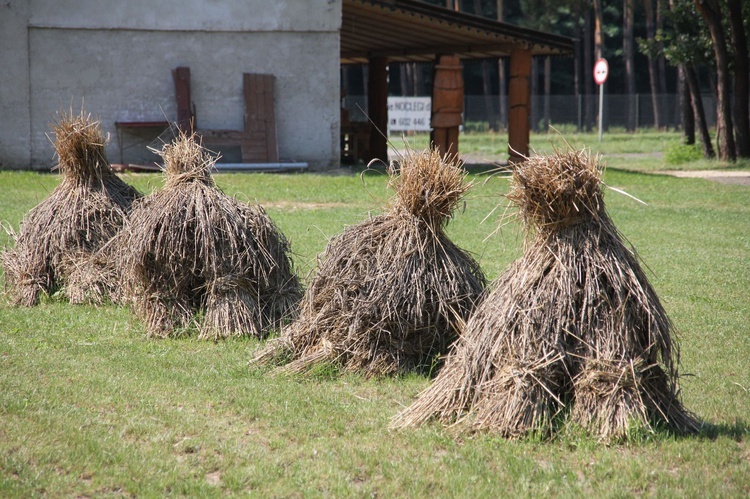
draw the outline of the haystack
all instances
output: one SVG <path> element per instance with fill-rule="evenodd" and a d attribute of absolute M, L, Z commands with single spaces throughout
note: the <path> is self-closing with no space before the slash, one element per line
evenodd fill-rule
<path fill-rule="evenodd" d="M 355 372 L 370 376 L 387 375 L 429 365 L 439 355 L 444 353 L 456 337 L 458 328 L 468 316 L 486 285 L 483 273 L 474 259 L 448 239 L 443 229 L 470 185 L 464 183 L 465 171 L 456 159 L 442 159 L 437 151 L 414 152 L 409 150 L 397 170 L 392 164 L 389 169 L 390 185 L 396 193 L 385 213 L 348 228 L 343 233 L 331 240 L 319 262 L 318 268 L 300 306 L 300 316 L 283 330 L 280 338 L 273 340 L 251 363 L 288 362 L 279 369 L 286 372 L 301 372 L 321 363 L 332 364 L 347 372 Z"/>
<path fill-rule="evenodd" d="M 134 206 L 127 228 L 116 240 L 122 263 L 120 273 L 124 285 L 123 298 L 145 322 L 150 336 L 163 337 L 176 335 L 195 322 L 198 326 L 201 338 L 215 340 L 232 336 L 264 336 L 272 329 L 278 328 L 282 320 L 293 313 L 301 295 L 300 282 L 293 270 L 288 241 L 260 206 L 250 206 L 224 194 L 216 185 L 211 175 L 216 160 L 191 136 L 182 134 L 171 143 L 165 145 L 160 153 L 164 160 L 166 181 L 164 188 L 144 198 Z"/>
<path fill-rule="evenodd" d="M 433 419 L 465 429 L 495 432 L 508 438 L 530 434 L 551 435 L 568 419 L 603 440 L 624 438 L 630 429 L 666 426 L 678 432 L 694 432 L 699 425 L 678 400 L 678 351 L 672 324 L 642 269 L 633 250 L 627 247 L 606 211 L 602 193 L 601 168 L 585 151 L 567 151 L 548 156 L 536 156 L 515 166 L 509 197 L 528 232 L 523 256 L 498 278 L 493 290 L 467 321 L 465 331 L 440 374 L 413 404 L 395 418 L 392 427 L 416 425 Z"/>
<path fill-rule="evenodd" d="M 125 229 L 121 228 L 113 237 L 94 252 L 79 254 L 77 258 L 68 259 L 65 267 L 65 291 L 71 303 L 100 305 L 108 301 L 112 303 L 119 304 L 121 300 L 122 290 L 121 280 L 119 272 L 119 256 L 117 252 L 119 238 L 124 234 Z M 129 223 L 126 216 L 123 225 Z"/>
<path fill-rule="evenodd" d="M 2 259 L 5 270 L 5 287 L 13 302 L 18 305 L 32 306 L 38 303 L 40 293 L 52 294 L 64 286 L 71 301 L 79 301 L 78 296 L 89 292 L 84 284 L 73 290 L 68 284 L 82 266 L 84 261 L 110 239 L 120 228 L 133 201 L 140 196 L 136 190 L 121 180 L 111 169 L 105 153 L 106 140 L 100 129 L 100 123 L 82 112 L 79 116 L 63 115 L 53 126 L 55 149 L 62 180 L 49 196 L 29 212 L 21 224 L 19 234 L 11 233 L 16 246 L 3 252 Z"/>

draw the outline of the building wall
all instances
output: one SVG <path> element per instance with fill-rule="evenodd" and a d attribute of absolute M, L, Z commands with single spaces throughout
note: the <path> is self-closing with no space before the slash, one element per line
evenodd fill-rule
<path fill-rule="evenodd" d="M 119 149 L 115 121 L 175 121 L 176 115 L 172 69 L 187 65 L 191 71 L 191 95 L 200 129 L 243 129 L 242 72 L 275 74 L 277 136 L 280 158 L 308 162 L 315 169 L 337 163 L 339 152 L 339 52 L 340 0 L 174 0 L 155 2 L 147 0 L 30 0 L 26 2 L 10 2 L 11 20 L 0 14 L 0 30 L 8 23 L 16 35 L 0 34 L 0 44 L 12 43 L 14 61 L 20 68 L 0 77 L 1 114 L 14 117 L 0 124 L 0 162 L 10 167 L 48 168 L 54 163 L 52 146 L 48 138 L 49 124 L 60 110 L 79 111 L 82 107 L 102 122 L 103 129 L 113 137 L 107 149 L 110 161 L 140 162 L 157 159 L 145 147 L 147 141 L 129 132 L 121 132 L 124 149 Z M 0 63 L 11 57 L 0 49 Z M 27 116 L 27 122 L 15 117 Z M 28 130 L 23 141 L 22 129 Z"/>
<path fill-rule="evenodd" d="M 31 151 L 30 136 L 29 54 L 27 32 L 27 23 L 29 16 L 29 7 L 28 0 L 13 0 L 0 3 L 0 69 L 0 120 L 0 167 L 8 166 L 29 167 Z"/>

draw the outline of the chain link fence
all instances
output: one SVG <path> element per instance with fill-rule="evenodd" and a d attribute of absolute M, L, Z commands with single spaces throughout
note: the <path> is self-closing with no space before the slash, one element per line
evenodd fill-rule
<path fill-rule="evenodd" d="M 637 130 L 647 128 L 677 129 L 681 126 L 680 103 L 678 94 L 637 94 L 631 96 L 624 94 L 604 94 L 603 124 L 604 128 L 615 128 L 627 130 Z M 571 126 L 581 131 L 595 129 L 598 125 L 598 95 L 549 95 L 533 95 L 531 99 L 531 127 L 538 132 L 544 130 L 546 124 Z M 496 96 L 466 95 L 464 115 L 467 128 L 480 130 L 491 127 L 505 128 L 507 124 L 500 121 L 505 117 L 500 115 L 500 99 Z M 711 95 L 703 95 L 702 100 L 709 128 L 714 126 L 716 113 L 715 98 Z M 658 123 L 656 118 L 658 112 Z"/>
<path fill-rule="evenodd" d="M 604 94 L 603 125 L 605 129 L 637 130 L 642 129 L 653 129 L 657 127 L 655 108 L 658 109 L 659 119 L 658 126 L 663 129 L 676 129 L 681 127 L 679 94 L 658 94 L 653 99 L 651 94 L 636 94 L 631 97 L 626 94 Z M 531 97 L 531 126 L 534 131 L 543 131 L 548 123 L 557 127 L 572 127 L 580 131 L 590 131 L 598 128 L 598 95 L 582 95 L 535 95 Z M 464 99 L 464 128 L 468 131 L 486 131 L 490 129 L 507 129 L 507 113 L 500 114 L 500 96 L 466 95 Z M 341 103 L 348 115 L 349 122 L 367 121 L 367 99 L 363 96 L 346 96 Z M 707 94 L 702 96 L 703 105 L 708 126 L 713 128 L 716 118 L 716 101 L 713 95 Z M 502 104 L 507 107 L 507 100 Z"/>

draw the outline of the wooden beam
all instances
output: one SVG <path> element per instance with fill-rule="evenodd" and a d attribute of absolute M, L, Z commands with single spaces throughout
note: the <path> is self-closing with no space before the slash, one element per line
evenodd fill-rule
<path fill-rule="evenodd" d="M 368 90 L 368 116 L 373 125 L 373 128 L 370 135 L 370 153 L 373 159 L 378 159 L 388 164 L 387 133 L 388 122 L 387 101 L 388 92 L 387 83 L 387 59 L 383 57 L 374 57 L 369 59 L 368 63 L 369 67 Z"/>
<path fill-rule="evenodd" d="M 508 130 L 509 134 L 509 163 L 523 162 L 529 154 L 530 126 L 530 94 L 532 59 L 532 51 L 528 48 L 518 45 L 511 50 L 510 64 Z"/>

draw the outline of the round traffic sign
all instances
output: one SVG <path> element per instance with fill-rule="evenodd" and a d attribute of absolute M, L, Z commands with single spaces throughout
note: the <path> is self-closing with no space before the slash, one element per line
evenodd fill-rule
<path fill-rule="evenodd" d="M 607 78 L 608 74 L 608 64 L 606 59 L 601 58 L 596 61 L 594 66 L 593 73 L 594 80 L 596 84 L 600 85 L 604 84 Z"/>

